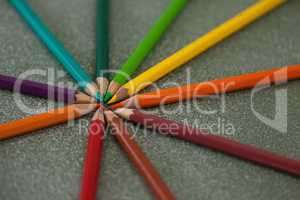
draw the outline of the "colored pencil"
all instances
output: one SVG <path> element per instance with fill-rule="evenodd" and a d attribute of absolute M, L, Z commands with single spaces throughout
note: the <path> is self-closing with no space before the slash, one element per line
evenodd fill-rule
<path fill-rule="evenodd" d="M 204 52 L 218 43 L 222 41 L 252 22 L 287 1 L 285 0 L 260 0 L 255 4 L 245 10 L 231 19 L 209 32 L 175 53 L 169 57 L 147 70 L 128 82 L 119 89 L 114 96 L 108 103 L 111 103 L 122 100 L 129 96 L 131 96 L 146 87 L 150 85 L 167 74 L 191 60 L 193 58 Z"/>
<path fill-rule="evenodd" d="M 0 125 L 0 140 L 3 140 L 22 135 L 28 134 L 33 131 L 40 130 L 38 129 L 47 128 L 59 124 L 63 123 L 67 121 L 76 119 L 82 116 L 87 114 L 96 109 L 97 105 L 95 104 L 74 104 L 56 109 L 43 113 L 29 116 L 22 119 L 11 121 Z"/>
<path fill-rule="evenodd" d="M 6 75 L 1 75 L 0 73 L 0 89 L 4 90 L 8 90 L 14 92 L 18 92 L 24 94 L 47 99 L 53 100 L 59 102 L 63 102 L 71 104 L 72 103 L 90 103 L 94 102 L 93 98 L 79 91 L 62 87 L 54 86 L 29 80 L 25 80 L 19 79 L 15 77 Z"/>
<path fill-rule="evenodd" d="M 108 125 L 111 127 L 112 133 L 120 144 L 123 149 L 127 154 L 129 158 L 133 163 L 139 172 L 143 177 L 145 181 L 154 193 L 157 199 L 164 199 L 166 200 L 175 199 L 175 198 L 154 167 L 148 158 L 139 146 L 134 140 L 134 139 L 129 132 L 123 123 L 122 120 L 111 111 L 104 111 L 105 115 Z"/>
<path fill-rule="evenodd" d="M 97 0 L 97 5 L 96 30 L 96 78 L 97 76 L 96 81 L 98 85 L 99 91 L 101 96 L 103 96 L 107 89 L 108 85 L 108 74 L 106 70 L 108 69 L 109 63 L 109 40 L 108 33 L 109 27 L 108 29 L 109 23 L 108 25 L 109 15 L 109 4 L 108 0 Z"/>
<path fill-rule="evenodd" d="M 129 78 L 138 68 L 153 48 L 163 35 L 167 29 L 176 18 L 179 14 L 184 8 L 188 1 L 189 0 L 172 0 L 168 6 L 164 11 L 160 17 L 150 29 L 143 39 L 138 45 L 136 49 L 133 52 L 128 58 L 126 62 L 122 65 L 121 69 L 117 72 L 110 84 L 108 90 L 107 94 L 105 96 L 105 103 L 113 96 L 120 86 L 127 82 Z"/>
<path fill-rule="evenodd" d="M 44 43 L 50 51 L 58 60 L 64 67 L 67 72 L 76 80 L 80 88 L 81 88 L 86 92 L 97 99 L 98 101 L 102 100 L 97 88 L 96 84 L 92 82 L 92 80 L 88 74 L 84 70 L 71 54 L 64 47 L 55 37 L 42 21 L 38 15 L 34 11 L 27 2 L 26 0 L 8 0 L 14 6 L 16 10 L 23 18 L 36 34 Z"/>
<path fill-rule="evenodd" d="M 124 107 L 131 108 L 145 108 L 174 103 L 177 102 L 206 96 L 232 92 L 252 88 L 263 85 L 284 83 L 288 81 L 300 78 L 300 65 L 292 65 L 294 66 L 289 66 L 251 73 L 244 74 L 236 76 L 226 77 L 222 79 L 213 80 L 199 83 L 188 84 L 184 86 L 178 87 L 174 87 L 162 89 L 142 94 L 138 94 L 128 99 L 110 106 L 113 109 Z M 270 80 L 268 81 L 261 81 L 263 80 Z"/>
<path fill-rule="evenodd" d="M 98 109 L 95 113 L 89 128 L 89 132 L 87 149 L 84 166 L 83 174 L 80 197 L 81 200 L 92 200 L 96 199 L 97 187 L 98 183 L 98 179 L 100 171 L 102 152 L 104 135 L 105 131 L 105 125 L 104 116 L 102 110 Z M 107 74 L 106 71 L 108 67 L 109 63 L 108 36 L 108 0 L 97 0 L 97 4 L 96 35 L 96 81 L 98 85 L 100 95 L 103 96 L 106 91 L 108 84 Z"/>
<path fill-rule="evenodd" d="M 87 147 L 86 153 L 83 170 L 82 182 L 80 196 L 80 200 L 95 200 L 97 191 L 98 182 L 100 171 L 103 149 L 103 142 L 105 134 L 105 124 L 103 112 L 101 110 L 97 110 L 91 122 L 89 127 L 89 131 Z"/>
<path fill-rule="evenodd" d="M 124 118 L 130 121 L 143 126 L 148 129 L 154 130 L 164 135 L 168 135 L 194 143 L 211 149 L 220 151 L 227 154 L 246 160 L 281 171 L 295 175 L 300 177 L 300 161 L 295 160 L 279 155 L 270 152 L 256 147 L 245 144 L 243 144 L 227 138 L 215 135 L 211 135 L 203 132 L 200 130 L 177 123 L 177 122 L 161 118 L 156 116 L 143 113 L 136 110 L 124 108 L 120 108 L 115 111 L 115 113 Z"/>

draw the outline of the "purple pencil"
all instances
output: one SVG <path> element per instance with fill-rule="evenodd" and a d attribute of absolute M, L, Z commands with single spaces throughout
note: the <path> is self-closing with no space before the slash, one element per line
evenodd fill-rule
<path fill-rule="evenodd" d="M 28 80 L 23 80 L 12 76 L 2 75 L 0 73 L 0 89 L 4 90 L 8 90 L 14 92 L 18 92 L 24 94 L 43 98 L 53 100 L 58 102 L 73 103 L 89 103 L 94 100 L 89 96 L 79 91 L 62 87 L 54 86 L 46 84 Z"/>

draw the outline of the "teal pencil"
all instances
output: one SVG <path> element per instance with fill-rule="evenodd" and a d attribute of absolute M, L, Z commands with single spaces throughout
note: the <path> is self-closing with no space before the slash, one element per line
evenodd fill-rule
<path fill-rule="evenodd" d="M 55 37 L 46 26 L 39 17 L 25 0 L 9 0 L 12 5 L 14 6 L 17 11 L 23 18 L 36 34 L 46 45 L 50 51 L 59 61 L 64 67 L 67 72 L 76 80 L 79 85 L 79 87 L 85 91 L 92 96 L 93 96 L 99 101 L 103 101 L 98 91 L 96 84 L 92 80 L 88 74 L 82 69 L 80 65 L 72 56 Z"/>
<path fill-rule="evenodd" d="M 100 94 L 103 95 L 106 91 L 109 82 L 108 81 L 108 74 L 107 70 L 109 65 L 109 43 L 108 30 L 109 26 L 108 22 L 109 18 L 109 4 L 108 0 L 97 0 L 97 9 L 96 30 L 96 79 L 98 86 Z"/>
<path fill-rule="evenodd" d="M 144 38 L 139 44 L 132 54 L 128 57 L 127 61 L 123 64 L 121 68 L 116 74 L 110 84 L 107 92 L 104 98 L 105 103 L 106 102 L 111 99 L 111 98 L 123 84 L 127 82 L 129 78 L 138 68 L 142 62 L 150 52 L 163 35 L 167 29 L 176 18 L 186 5 L 189 0 L 171 0 L 168 6 L 160 17 L 147 33 Z"/>

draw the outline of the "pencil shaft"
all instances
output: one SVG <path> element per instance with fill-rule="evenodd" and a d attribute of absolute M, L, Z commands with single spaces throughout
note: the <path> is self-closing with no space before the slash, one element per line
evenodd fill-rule
<path fill-rule="evenodd" d="M 96 40 L 96 76 L 99 77 L 107 77 L 107 73 L 105 73 L 105 70 L 107 70 L 109 65 L 109 46 L 108 29 L 109 9 L 109 5 L 108 0 L 97 0 L 97 16 L 96 23 L 97 21 L 96 28 L 97 28 L 96 35 L 97 35 Z"/>
<path fill-rule="evenodd" d="M 145 181 L 149 186 L 154 193 L 157 199 L 161 199 L 166 200 L 175 199 L 167 186 L 161 178 L 159 174 L 154 167 L 148 158 L 144 153 L 139 146 L 134 140 L 133 138 L 120 120 L 116 118 L 109 122 L 112 128 L 113 134 L 121 145 L 124 150 L 139 172 L 143 177 Z"/>
<path fill-rule="evenodd" d="M 96 198 L 97 189 L 99 176 L 100 171 L 103 147 L 103 141 L 105 129 L 105 124 L 100 120 L 95 120 L 93 121 L 92 121 L 89 127 L 89 131 L 87 148 L 86 153 L 84 164 L 83 174 L 82 181 L 80 196 L 80 200 L 95 200 Z"/>
<path fill-rule="evenodd" d="M 56 101 L 61 102 L 69 103 L 73 103 L 75 100 L 75 95 L 77 91 L 76 90 L 60 87 L 37 82 L 28 80 L 17 79 L 17 78 L 12 76 L 2 75 L 0 73 L 0 89 L 7 90 L 33 96 L 39 97 Z"/>
<path fill-rule="evenodd" d="M 226 77 L 222 79 L 213 80 L 200 83 L 196 83 L 190 84 L 180 87 L 175 87 L 162 89 L 152 92 L 136 95 L 127 100 L 121 102 L 111 106 L 112 109 L 123 107 L 136 108 L 144 108 L 151 107 L 173 103 L 177 102 L 201 97 L 211 95 L 232 92 L 257 87 L 262 85 L 277 84 L 284 83 L 290 80 L 299 79 L 300 77 L 300 65 L 292 65 L 294 66 L 289 66 L 262 71 L 260 71 L 253 73 L 243 74 L 238 76 Z"/>
<path fill-rule="evenodd" d="M 120 71 L 114 76 L 113 80 L 121 85 L 127 82 L 129 77 L 135 72 L 142 62 L 150 52 L 155 45 L 160 39 L 164 33 L 170 25 L 175 19 L 185 6 L 189 0 L 172 0 L 166 9 L 160 17 L 150 29 L 143 39 L 138 45 L 134 52 L 129 56 L 127 60 L 122 66 Z"/>
<path fill-rule="evenodd" d="M 15 7 L 18 12 L 32 29 L 41 40 L 47 46 L 50 51 L 59 61 L 69 73 L 78 83 L 81 88 L 85 89 L 86 85 L 92 82 L 90 76 L 82 69 L 80 65 L 64 47 L 55 37 L 45 25 L 38 16 L 32 9 L 25 0 L 9 0 L 11 4 Z"/>
<path fill-rule="evenodd" d="M 208 49 L 230 36 L 234 33 L 240 30 L 263 15 L 267 13 L 287 1 L 285 0 L 261 0 L 255 4 L 226 22 L 196 40 L 169 57 L 149 69 L 128 82 L 122 86 L 122 93 L 127 93 L 127 96 L 131 96 L 169 73 L 179 67 L 191 60 L 193 58 L 204 52 Z M 124 94 L 119 93 L 120 96 L 116 95 L 113 98 L 109 103 L 114 102 L 121 98 L 124 98 Z"/>
<path fill-rule="evenodd" d="M 138 111 L 134 110 L 129 119 L 134 122 L 140 124 L 149 129 L 158 131 L 160 133 L 165 135 L 167 134 L 181 139 L 186 140 L 199 145 L 226 153 L 237 157 L 243 159 L 251 161 L 256 163 L 262 165 L 295 175 L 300 176 L 300 161 L 295 160 L 284 157 L 249 145 L 244 144 L 216 135 L 212 135 L 205 133 L 200 130 L 189 127 L 170 120 L 168 120 L 152 115 L 145 114 Z"/>
<path fill-rule="evenodd" d="M 95 109 L 97 105 L 89 104 L 74 104 L 76 105 L 71 105 L 64 107 L 52 110 L 45 113 L 38 114 L 29 116 L 22 119 L 11 121 L 0 125 L 0 140 L 8 139 L 14 137 L 30 133 L 30 132 L 49 127 L 66 122 L 70 120 L 76 119 L 84 115 L 89 113 Z"/>

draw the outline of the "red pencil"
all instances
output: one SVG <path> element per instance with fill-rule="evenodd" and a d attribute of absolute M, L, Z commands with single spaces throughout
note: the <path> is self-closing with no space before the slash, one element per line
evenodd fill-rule
<path fill-rule="evenodd" d="M 112 129 L 113 134 L 121 145 L 124 150 L 139 172 L 143 177 L 145 181 L 153 191 L 157 199 L 164 200 L 171 200 L 175 199 L 175 198 L 154 167 L 150 161 L 144 153 L 128 131 L 120 118 L 111 111 L 105 111 L 105 116 L 108 124 Z"/>
<path fill-rule="evenodd" d="M 116 110 L 115 113 L 124 118 L 135 123 L 142 125 L 146 128 L 153 130 L 165 135 L 167 134 L 176 137 L 180 139 L 186 140 L 194 143 L 200 145 L 232 155 L 245 160 L 251 161 L 255 163 L 298 176 L 300 176 L 300 161 L 295 160 L 279 155 L 270 152 L 265 150 L 254 147 L 246 144 L 242 144 L 233 140 L 229 139 L 219 136 L 206 134 L 200 130 L 189 127 L 170 120 L 167 120 L 153 115 L 145 114 L 133 109 L 122 108 Z"/>
<path fill-rule="evenodd" d="M 84 163 L 83 172 L 82 182 L 80 196 L 80 200 L 95 200 L 96 198 L 97 188 L 99 175 L 101 164 L 102 152 L 103 146 L 103 142 L 105 130 L 105 123 L 103 113 L 99 110 L 95 113 L 89 128 L 88 142 L 87 146 L 86 155 Z"/>

